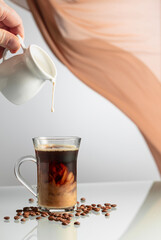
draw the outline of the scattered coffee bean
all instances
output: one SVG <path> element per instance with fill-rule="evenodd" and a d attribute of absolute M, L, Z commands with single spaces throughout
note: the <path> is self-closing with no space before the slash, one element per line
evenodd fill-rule
<path fill-rule="evenodd" d="M 112 207 L 114 208 L 118 206 L 115 204 L 111 204 L 111 208 Z"/>
<path fill-rule="evenodd" d="M 95 207 L 97 205 L 95 204 L 91 204 L 92 207 Z"/>
<path fill-rule="evenodd" d="M 110 206 L 112 204 L 108 203 L 104 203 L 105 206 Z"/>
<path fill-rule="evenodd" d="M 34 200 L 35 199 L 31 198 L 29 200 L 30 204 L 32 202 L 34 202 Z"/>
<path fill-rule="evenodd" d="M 80 223 L 81 222 L 78 221 L 74 222 L 74 225 L 80 225 Z"/>
<path fill-rule="evenodd" d="M 91 208 L 91 205 L 86 205 L 87 208 Z"/>
<path fill-rule="evenodd" d="M 98 212 L 100 211 L 100 208 L 97 207 L 97 208 L 92 209 L 95 211 Z"/>
<path fill-rule="evenodd" d="M 74 216 L 79 217 L 80 215 L 82 216 L 86 216 L 86 214 L 92 214 L 91 210 L 95 210 L 93 211 L 98 212 L 102 209 L 102 213 L 106 213 L 103 215 L 107 216 L 111 216 L 109 212 L 106 212 L 112 208 L 114 208 L 118 206 L 116 204 L 104 203 L 104 205 L 98 204 L 92 203 L 94 204 L 88 205 L 82 204 L 79 206 L 78 206 L 80 203 L 77 200 L 77 206 L 74 210 L 70 209 L 74 214 L 68 212 L 62 213 L 50 212 L 49 210 L 45 211 L 41 211 L 38 207 L 31 206 L 29 207 L 25 207 L 22 209 L 17 209 L 16 212 L 16 216 L 14 216 L 14 219 L 18 221 L 23 214 L 23 219 L 22 217 L 21 222 L 25 222 L 29 216 L 36 216 L 35 218 L 36 220 L 40 220 L 43 217 L 47 217 L 48 215 L 48 220 L 51 221 L 55 221 L 60 222 L 63 224 L 61 225 L 66 225 L 70 224 L 71 221 Z M 83 202 L 87 200 L 84 198 L 80 198 L 81 202 Z M 7 216 L 3 218 L 6 220 L 8 220 L 11 218 Z M 74 221 L 74 225 L 80 225 L 80 223 L 76 221 L 75 223 Z M 33 200 L 29 199 L 30 202 L 33 202 L 31 201 Z"/>
<path fill-rule="evenodd" d="M 105 209 L 103 209 L 102 212 L 107 212 L 107 210 Z"/>
<path fill-rule="evenodd" d="M 16 211 L 17 213 L 22 212 L 24 211 L 21 209 L 17 209 Z"/>
<path fill-rule="evenodd" d="M 69 223 L 65 221 L 61 223 L 63 224 L 61 225 L 68 225 Z"/>
<path fill-rule="evenodd" d="M 110 213 L 106 213 L 105 216 L 110 216 Z"/>
<path fill-rule="evenodd" d="M 75 216 L 80 216 L 80 213 L 76 213 Z"/>
<path fill-rule="evenodd" d="M 48 219 L 49 221 L 53 221 L 55 219 L 54 216 L 49 216 Z"/>
<path fill-rule="evenodd" d="M 96 204 L 98 205 L 96 206 L 101 208 L 103 206 L 100 204 Z"/>
<path fill-rule="evenodd" d="M 76 210 L 77 213 L 83 212 L 80 210 Z"/>
<path fill-rule="evenodd" d="M 42 217 L 46 217 L 47 215 L 44 213 L 41 214 Z"/>
<path fill-rule="evenodd" d="M 23 211 L 29 211 L 32 210 L 28 207 L 25 207 L 24 206 Z"/>
<path fill-rule="evenodd" d="M 85 216 L 87 215 L 83 212 L 84 213 L 82 213 L 79 215 Z"/>
<path fill-rule="evenodd" d="M 17 212 L 17 216 L 22 216 L 22 212 Z"/>
<path fill-rule="evenodd" d="M 51 215 L 49 216 L 55 216 L 55 213 L 53 212 L 49 214 Z"/>
<path fill-rule="evenodd" d="M 55 218 L 55 221 L 59 221 L 59 219 L 57 218 Z"/>
<path fill-rule="evenodd" d="M 90 212 L 88 210 L 84 210 L 84 213 L 87 214 Z"/>
<path fill-rule="evenodd" d="M 24 222 L 27 220 L 24 218 L 22 218 L 21 221 Z"/>
<path fill-rule="evenodd" d="M 80 200 L 83 202 L 86 201 L 86 200 L 83 196 Z"/>
<path fill-rule="evenodd" d="M 66 219 L 62 218 L 61 217 L 60 222 L 65 222 L 65 220 Z"/>
<path fill-rule="evenodd" d="M 73 217 L 73 214 L 68 214 L 69 217 Z"/>

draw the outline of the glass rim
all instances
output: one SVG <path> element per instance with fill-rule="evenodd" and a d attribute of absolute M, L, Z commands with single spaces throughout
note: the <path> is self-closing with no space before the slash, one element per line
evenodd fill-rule
<path fill-rule="evenodd" d="M 39 136 L 37 137 L 32 138 L 33 141 L 40 140 L 50 140 L 59 141 L 74 140 L 81 140 L 81 138 L 77 136 L 54 136 L 40 137 Z"/>

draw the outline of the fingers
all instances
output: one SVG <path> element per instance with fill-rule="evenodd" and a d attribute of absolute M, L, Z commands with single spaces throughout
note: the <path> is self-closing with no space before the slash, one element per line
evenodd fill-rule
<path fill-rule="evenodd" d="M 4 22 L 2 23 L 9 28 L 11 33 L 15 34 L 15 35 L 19 34 L 22 37 L 24 37 L 24 30 L 21 18 L 20 17 L 15 11 L 6 4 L 4 2 L 0 1 L 0 22 Z"/>
<path fill-rule="evenodd" d="M 16 52 L 20 47 L 20 43 L 18 38 L 13 34 L 3 29 L 0 29 L 0 45 L 1 47 L 9 49 L 12 53 Z"/>

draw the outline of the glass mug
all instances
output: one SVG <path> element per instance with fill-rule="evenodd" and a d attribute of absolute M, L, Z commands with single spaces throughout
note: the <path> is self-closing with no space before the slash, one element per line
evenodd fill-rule
<path fill-rule="evenodd" d="M 38 205 L 41 209 L 60 210 L 68 211 L 73 209 L 77 202 L 77 157 L 80 144 L 81 138 L 77 137 L 37 137 L 32 140 L 34 145 L 36 158 L 32 156 L 26 156 L 21 158 L 15 165 L 14 171 L 17 178 L 33 195 L 37 197 L 38 201 Z M 37 194 L 34 190 L 30 185 L 28 185 L 20 173 L 20 167 L 22 163 L 27 161 L 34 161 L 37 165 Z"/>

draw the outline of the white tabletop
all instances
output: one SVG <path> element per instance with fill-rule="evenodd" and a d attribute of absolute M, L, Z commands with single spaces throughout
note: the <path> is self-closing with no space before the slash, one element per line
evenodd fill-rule
<path fill-rule="evenodd" d="M 147 181 L 145 182 L 99 183 L 78 184 L 78 200 L 82 197 L 86 198 L 85 204 L 98 203 L 103 204 L 108 202 L 117 204 L 117 209 L 110 211 L 110 217 L 105 217 L 102 213 L 96 214 L 92 213 L 84 217 L 79 217 L 78 221 L 80 221 L 80 226 L 77 227 L 73 225 L 74 220 L 67 226 L 63 226 L 58 222 L 50 221 L 46 218 L 36 221 L 35 219 L 26 221 L 25 223 L 15 223 L 13 219 L 16 209 L 22 208 L 25 206 L 30 206 L 28 199 L 33 197 L 28 190 L 22 187 L 0 187 L 0 240 L 46 240 L 50 239 L 55 240 L 93 240 L 98 239 L 102 240 L 106 239 L 113 240 L 142 240 L 161 239 L 161 182 L 153 182 Z M 10 216 L 11 218 L 9 222 L 5 222 L 3 219 L 4 216 Z"/>

